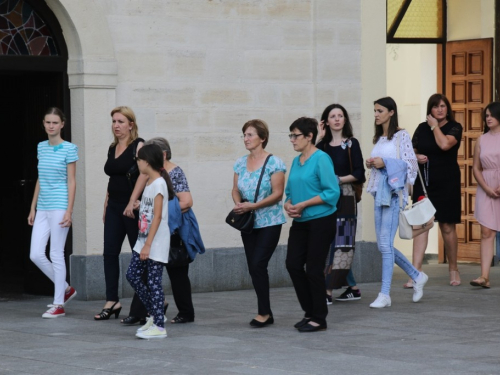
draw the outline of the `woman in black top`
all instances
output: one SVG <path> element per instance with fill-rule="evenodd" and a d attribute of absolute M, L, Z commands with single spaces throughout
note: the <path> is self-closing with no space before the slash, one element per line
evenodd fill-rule
<path fill-rule="evenodd" d="M 119 256 L 125 236 L 127 235 L 131 249 L 135 244 L 138 234 L 137 221 L 138 223 L 137 210 L 133 219 L 124 215 L 126 209 L 135 203 L 129 199 L 134 189 L 143 192 L 148 177 L 139 173 L 135 159 L 137 150 L 143 145 L 144 140 L 138 137 L 138 129 L 134 112 L 128 107 L 121 106 L 111 110 L 112 124 L 112 129 L 114 140 L 109 149 L 108 156 L 104 169 L 109 178 L 104 207 L 103 219 L 104 225 L 104 270 L 106 286 L 106 303 L 101 313 L 94 316 L 94 320 L 107 320 L 113 313 L 116 319 L 122 309 L 118 296 L 118 285 L 120 269 L 119 264 Z"/>
<path fill-rule="evenodd" d="M 336 236 L 331 245 L 327 260 L 327 264 L 325 269 L 326 283 L 327 304 L 332 304 L 332 290 L 348 285 L 348 288 L 335 300 L 342 301 L 349 301 L 358 300 L 362 297 L 356 283 L 351 268 L 355 247 L 355 241 L 357 221 L 357 206 L 353 186 L 354 182 L 361 183 L 365 181 L 363 158 L 358 140 L 353 137 L 353 130 L 346 109 L 339 104 L 331 104 L 322 113 L 319 132 L 320 142 L 315 146 L 325 152 L 331 157 L 341 190 L 341 196 L 339 201 L 337 213 Z"/>
<path fill-rule="evenodd" d="M 419 124 L 412 138 L 412 142 L 429 198 L 436 209 L 435 218 L 439 225 L 449 266 L 450 280 L 450 285 L 457 286 L 461 283 L 457 265 L 457 254 L 458 244 L 456 228 L 456 223 L 461 223 L 461 201 L 460 172 L 457 160 L 463 129 L 461 125 L 454 120 L 452 109 L 448 100 L 443 94 L 434 94 L 429 98 L 427 108 L 427 121 Z M 413 247 L 413 264 L 419 271 L 422 267 L 422 263 L 428 241 L 428 231 L 414 238 Z M 417 202 L 424 194 L 420 179 L 416 179 L 413 191 L 413 202 Z M 404 287 L 410 286 L 410 280 Z"/>

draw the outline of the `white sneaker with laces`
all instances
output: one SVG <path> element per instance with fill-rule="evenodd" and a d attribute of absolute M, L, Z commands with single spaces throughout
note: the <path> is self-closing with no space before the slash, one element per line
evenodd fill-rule
<path fill-rule="evenodd" d="M 148 330 L 153 324 L 153 317 L 148 317 L 146 321 L 146 324 L 142 326 L 137 329 L 137 332 L 140 332 Z"/>
<path fill-rule="evenodd" d="M 379 293 L 378 296 L 374 302 L 370 304 L 370 308 L 379 308 L 390 307 L 391 305 L 391 300 L 390 296 L 386 295 L 382 293 Z"/>
<path fill-rule="evenodd" d="M 423 289 L 428 280 L 428 276 L 423 272 L 421 272 L 419 277 L 413 282 L 413 291 L 414 289 L 413 298 L 413 302 L 417 302 L 422 298 L 423 294 Z"/>
<path fill-rule="evenodd" d="M 136 333 L 136 337 L 138 337 L 142 339 L 162 339 L 167 337 L 167 333 L 166 329 L 161 330 L 154 324 L 146 330 L 144 331 L 140 331 Z"/>

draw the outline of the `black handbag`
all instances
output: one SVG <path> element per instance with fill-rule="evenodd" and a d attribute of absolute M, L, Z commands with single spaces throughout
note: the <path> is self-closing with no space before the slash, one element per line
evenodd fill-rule
<path fill-rule="evenodd" d="M 242 214 L 236 214 L 232 209 L 226 217 L 226 223 L 238 230 L 242 232 L 247 234 L 252 232 L 254 224 L 254 211 L 249 211 Z M 258 201 L 257 200 L 259 191 L 261 183 L 265 170 L 266 165 L 272 154 L 269 154 L 264 163 L 260 177 L 257 186 L 255 194 L 254 202 Z M 246 202 L 249 200 L 243 199 L 242 202 Z"/>
<path fill-rule="evenodd" d="M 188 253 L 184 242 L 176 230 L 171 236 L 170 241 L 169 259 L 166 267 L 174 268 L 175 267 L 182 267 L 187 265 L 193 261 L 190 257 Z"/>

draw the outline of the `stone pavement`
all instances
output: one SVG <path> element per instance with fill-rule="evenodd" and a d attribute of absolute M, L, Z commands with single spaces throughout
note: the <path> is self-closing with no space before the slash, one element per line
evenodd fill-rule
<path fill-rule="evenodd" d="M 116 320 L 94 322 L 92 316 L 102 308 L 103 301 L 71 301 L 66 308 L 67 316 L 53 320 L 40 318 L 51 299 L 46 297 L 19 298 L 3 298 L 0 303 L 0 374 L 258 374 L 274 375 L 293 374 L 500 374 L 500 267 L 492 268 L 492 288 L 475 290 L 467 282 L 479 274 L 479 265 L 465 264 L 460 266 L 463 286 L 449 287 L 446 265 L 431 264 L 424 267 L 430 278 L 421 303 L 411 303 L 412 291 L 402 289 L 406 276 L 396 267 L 391 295 L 392 307 L 379 310 L 370 309 L 368 305 L 377 297 L 380 283 L 361 284 L 362 300 L 354 302 L 337 302 L 330 306 L 327 332 L 299 333 L 291 326 L 303 317 L 292 288 L 275 288 L 270 292 L 276 324 L 262 329 L 251 329 L 248 324 L 257 309 L 253 290 L 194 294 L 196 322 L 182 325 L 167 325 L 168 338 L 156 342 L 134 338 L 135 327 L 124 327 Z M 177 313 L 170 296 L 170 306 L 167 315 L 171 318 Z M 129 308 L 130 299 L 123 299 L 124 308 Z M 125 317 L 128 311 L 123 310 L 120 317 Z"/>

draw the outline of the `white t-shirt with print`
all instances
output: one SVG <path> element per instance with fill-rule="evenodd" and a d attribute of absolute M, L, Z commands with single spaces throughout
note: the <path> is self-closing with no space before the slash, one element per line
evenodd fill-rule
<path fill-rule="evenodd" d="M 133 250 L 140 253 L 148 237 L 152 221 L 154 216 L 159 213 L 154 213 L 154 200 L 159 193 L 163 196 L 163 203 L 161 215 L 162 218 L 158 229 L 156 233 L 151 246 L 149 258 L 155 261 L 163 263 L 168 263 L 170 243 L 170 232 L 168 224 L 168 192 L 166 183 L 163 177 L 159 177 L 145 187 L 141 201 L 139 215 L 139 229 L 138 238 Z"/>

